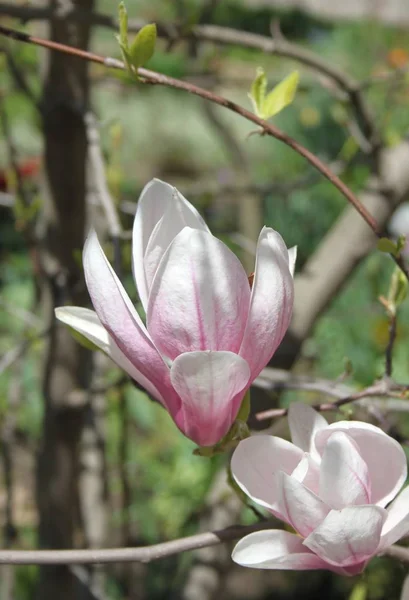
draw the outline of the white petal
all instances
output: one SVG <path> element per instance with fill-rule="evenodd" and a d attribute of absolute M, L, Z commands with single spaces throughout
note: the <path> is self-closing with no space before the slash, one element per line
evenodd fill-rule
<path fill-rule="evenodd" d="M 265 435 L 256 435 L 241 441 L 233 453 L 231 464 L 232 475 L 241 489 L 255 502 L 269 509 L 281 518 L 280 494 L 277 485 L 277 477 L 279 470 L 291 474 L 303 456 L 302 451 L 291 443 L 281 438 Z"/>
<path fill-rule="evenodd" d="M 368 506 L 357 506 L 345 508 L 340 511 L 332 510 L 325 519 L 309 537 L 304 540 L 304 544 L 325 561 L 337 566 L 344 567 L 359 565 L 377 552 L 382 528 L 386 515 L 385 509 L 372 505 Z"/>
<path fill-rule="evenodd" d="M 306 452 L 311 453 L 314 459 L 319 460 L 319 456 L 315 448 L 314 440 L 315 434 L 319 431 L 329 426 L 324 417 L 307 404 L 299 402 L 292 402 L 289 407 L 288 412 L 288 420 L 292 442 Z"/>
<path fill-rule="evenodd" d="M 155 275 L 150 294 L 147 317 L 148 330 L 160 351 L 173 360 L 180 354 L 187 352 L 213 350 L 237 352 L 240 347 L 246 323 L 250 298 L 250 289 L 245 271 L 235 255 L 223 243 L 207 232 L 185 227 L 174 240 L 164 255 Z"/>
<path fill-rule="evenodd" d="M 173 187 L 172 200 L 168 202 L 168 205 L 163 216 L 155 227 L 151 235 L 145 252 L 144 259 L 145 277 L 148 290 L 149 291 L 161 258 L 175 237 L 186 227 L 197 229 L 210 233 L 206 224 L 195 208 Z"/>
<path fill-rule="evenodd" d="M 367 465 L 360 455 L 357 446 L 349 436 L 342 432 L 334 432 L 327 442 L 322 459 L 320 471 L 320 496 L 331 508 L 341 509 L 347 506 L 371 503 L 371 484 Z"/>
<path fill-rule="evenodd" d="M 285 334 L 290 322 L 293 305 L 293 280 L 289 266 L 288 251 L 280 235 L 270 228 L 263 228 L 260 234 L 257 247 L 256 265 L 251 297 L 249 315 L 240 351 L 240 355 L 250 364 L 253 379 L 261 372 L 273 355 Z"/>
<path fill-rule="evenodd" d="M 119 348 L 103 326 L 94 311 L 86 308 L 65 306 L 54 309 L 56 318 L 65 324 L 74 329 L 84 336 L 104 352 L 121 368 L 126 371 L 129 375 L 149 392 L 154 397 L 163 403 L 163 399 L 159 392 L 155 387 L 128 359 Z"/>
<path fill-rule="evenodd" d="M 232 554 L 232 559 L 242 566 L 263 569 L 304 570 L 327 569 L 331 567 L 303 546 L 301 538 L 294 534 L 278 530 L 267 530 L 253 533 L 245 537 L 237 543 Z"/>
<path fill-rule="evenodd" d="M 297 246 L 293 246 L 293 247 L 288 249 L 289 268 L 292 276 L 294 277 L 296 259 L 297 257 Z"/>
<path fill-rule="evenodd" d="M 409 532 L 409 485 L 398 496 L 387 508 L 387 517 L 382 531 L 381 542 L 381 548 L 387 547 L 395 543 Z"/>
<path fill-rule="evenodd" d="M 280 494 L 281 511 L 284 515 L 287 522 L 303 537 L 307 537 L 314 529 L 320 525 L 331 509 L 317 496 L 293 477 L 281 471 L 278 476 L 278 487 Z"/>
<path fill-rule="evenodd" d="M 317 432 L 315 439 L 317 449 L 322 454 L 329 436 L 336 431 L 342 431 L 352 438 L 357 445 L 361 456 L 367 465 L 371 484 L 371 503 L 384 506 L 393 499 L 401 488 L 406 479 L 407 471 L 407 463 L 405 454 L 400 444 L 377 427 L 367 423 L 356 421 L 344 421 L 331 424 L 324 430 Z"/>
<path fill-rule="evenodd" d="M 184 434 L 201 446 L 211 446 L 217 443 L 228 432 L 236 417 L 250 376 L 250 370 L 245 360 L 232 352 L 193 352 L 179 355 L 172 364 L 171 371 L 171 383 L 181 399 L 181 410 L 176 420 L 177 424 Z"/>
<path fill-rule="evenodd" d="M 194 207 L 172 186 L 158 179 L 154 179 L 146 185 L 141 194 L 138 203 L 134 222 L 132 247 L 133 255 L 133 267 L 134 275 L 141 301 L 146 311 L 148 302 L 149 289 L 152 278 L 152 272 L 157 264 L 158 255 L 165 250 L 166 243 L 170 243 L 171 233 L 176 231 L 176 221 L 181 226 L 179 230 L 183 228 L 183 221 L 187 220 L 190 227 L 207 228 L 202 218 Z M 168 220 L 161 229 L 161 233 L 166 239 L 161 240 L 156 236 L 156 241 L 152 242 L 149 254 L 154 250 L 154 255 L 148 259 L 149 273 L 146 273 L 144 260 L 150 239 L 156 227 L 166 212 Z M 178 214 L 173 219 L 172 214 L 173 210 Z M 169 215 L 171 219 L 169 228 Z"/>

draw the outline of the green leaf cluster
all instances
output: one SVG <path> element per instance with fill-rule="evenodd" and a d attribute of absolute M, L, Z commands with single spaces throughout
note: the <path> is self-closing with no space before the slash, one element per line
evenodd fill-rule
<path fill-rule="evenodd" d="M 259 118 L 268 119 L 282 111 L 287 106 L 293 102 L 299 81 L 299 76 L 298 71 L 294 71 L 274 87 L 271 91 L 267 93 L 267 79 L 263 68 L 259 67 L 257 73 L 250 90 L 249 97 L 252 103 L 254 111 Z"/>
<path fill-rule="evenodd" d="M 119 3 L 119 33 L 116 37 L 118 41 L 123 57 L 125 63 L 129 71 L 134 75 L 138 68 L 143 66 L 153 56 L 155 48 L 157 35 L 156 24 L 148 24 L 140 29 L 131 44 L 128 39 L 128 14 L 124 2 Z"/>

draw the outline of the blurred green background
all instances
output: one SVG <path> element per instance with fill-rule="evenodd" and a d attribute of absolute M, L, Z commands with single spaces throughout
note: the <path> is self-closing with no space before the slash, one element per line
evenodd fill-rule
<path fill-rule="evenodd" d="M 265 224 L 280 230 L 288 246 L 298 245 L 300 270 L 345 206 L 345 199 L 291 149 L 270 138 L 252 135 L 253 125 L 217 106 L 209 111 L 200 98 L 157 86 L 135 85 L 126 75 L 91 64 L 92 102 L 99 120 L 108 181 L 126 230 L 131 230 L 131 213 L 142 187 L 154 176 L 173 184 L 203 212 L 213 232 L 243 256 L 235 200 L 247 186 Z M 34 306 L 35 290 L 24 232 L 26 220 L 35 221 L 41 211 L 40 179 L 42 142 L 38 119 L 28 99 L 16 89 L 1 53 L 0 91 L 21 166 L 33 164 L 25 178 L 36 199 L 31 216 L 16 203 L 11 207 L 1 205 L 0 244 L 0 352 L 6 359 L 12 349 L 24 345 L 24 357 L 3 369 L 0 380 L 0 420 L 5 427 L 12 411 L 14 432 L 14 518 L 18 548 L 35 546 L 36 517 L 34 458 L 41 430 L 43 405 L 40 384 L 40 360 L 43 347 L 41 307 Z M 164 411 L 130 383 L 115 385 L 121 375 L 112 364 L 106 372 L 106 453 L 113 538 L 121 542 L 121 529 L 126 522 L 132 544 L 145 545 L 194 533 L 214 477 L 227 460 L 223 456 L 208 460 L 191 455 L 194 445 L 182 437 Z M 198 83 L 251 108 L 247 94 L 258 66 L 264 66 L 271 87 L 296 68 L 300 71 L 300 85 L 294 103 L 275 118 L 274 123 L 330 164 L 340 164 L 342 179 L 356 192 L 364 187 L 371 168 L 347 126 L 349 109 L 345 99 L 314 71 L 288 59 L 238 47 L 178 42 L 171 47 L 161 39 L 148 66 L 154 70 Z M 268 5 L 221 0 L 210 14 L 211 23 L 270 36 L 270 24 L 278 19 L 284 37 L 312 51 L 367 85 L 364 90 L 386 147 L 398 144 L 408 132 L 409 31 L 374 21 L 322 21 L 300 11 L 278 11 Z M 388 256 L 374 250 L 358 268 L 318 322 L 297 365 L 297 372 L 334 379 L 344 374 L 346 360 L 353 367 L 346 382 L 357 387 L 366 386 L 383 373 L 385 348 L 388 338 L 388 320 L 378 296 L 386 295 L 394 265 Z M 405 568 L 385 557 L 372 562 L 363 578 L 348 580 L 322 573 L 268 575 L 272 584 L 257 596 L 237 590 L 225 598 L 348 598 L 352 600 L 398 599 Z M 178 598 L 194 556 L 183 555 L 146 566 L 143 576 L 145 599 Z M 204 15 L 201 1 L 142 0 L 128 3 L 129 16 L 148 21 L 194 23 Z M 407 380 L 409 352 L 409 309 L 406 301 L 400 309 L 394 359 L 394 376 L 401 381 Z M 41 92 L 39 72 L 42 53 L 29 46 L 14 44 L 11 52 L 36 94 Z M 120 600 L 131 597 L 124 568 L 109 569 L 106 598 Z M 37 569 L 22 566 L 16 570 L 16 600 L 32 599 Z M 95 27 L 91 49 L 104 55 L 120 56 L 113 31 Z M 13 193 L 14 184 L 4 136 L 0 144 L 0 183 L 4 199 Z M 122 279 L 135 299 L 130 266 L 130 242 L 123 241 Z M 282 405 L 294 400 L 318 401 L 321 396 L 289 391 L 278 398 Z M 130 485 L 128 510 L 121 506 L 123 470 Z M 116 3 L 100 0 L 98 10 L 110 14 L 116 13 Z M 409 438 L 409 423 L 398 422 L 401 439 Z M 5 497 L 4 475 L 0 493 L 0 508 L 4 523 Z M 243 508 L 243 523 L 256 519 L 248 508 Z M 242 172 L 234 156 L 238 150 L 247 169 Z M 20 24 L 4 18 L 9 27 Z"/>

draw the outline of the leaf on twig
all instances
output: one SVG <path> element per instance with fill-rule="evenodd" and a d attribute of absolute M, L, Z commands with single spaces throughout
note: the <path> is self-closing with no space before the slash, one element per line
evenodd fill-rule
<path fill-rule="evenodd" d="M 265 73 L 263 69 L 259 67 L 255 78 L 251 86 L 249 97 L 252 103 L 254 111 L 260 118 L 267 119 L 275 115 L 280 112 L 293 101 L 299 80 L 299 73 L 295 71 L 289 75 L 272 89 L 268 94 L 266 93 L 267 85 L 267 81 Z"/>

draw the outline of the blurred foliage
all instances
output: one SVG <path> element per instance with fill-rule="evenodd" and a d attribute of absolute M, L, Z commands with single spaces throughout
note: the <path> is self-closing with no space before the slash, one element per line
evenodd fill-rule
<path fill-rule="evenodd" d="M 240 252 L 229 234 L 237 228 L 236 211 L 231 196 L 208 192 L 209 183 L 233 184 L 238 176 L 218 128 L 207 118 L 201 100 L 173 90 L 137 85 L 126 74 L 111 72 L 94 65 L 89 69 L 93 85 L 93 101 L 100 118 L 109 185 L 118 203 L 135 202 L 142 187 L 154 175 L 186 189 L 200 183 L 202 189 L 195 193 L 194 201 L 205 214 L 214 233 Z M 140 542 L 145 544 L 193 533 L 213 477 L 224 458 L 207 460 L 192 455 L 193 445 L 180 434 L 161 407 L 129 383 L 119 389 L 115 384 L 119 373 L 113 366 L 107 374 L 107 452 L 110 492 L 114 507 L 111 526 L 119 530 L 127 517 Z M 240 48 L 207 46 L 192 53 L 188 43 L 178 43 L 171 49 L 160 39 L 149 67 L 176 77 L 195 77 L 249 108 L 247 94 L 257 66 L 263 66 L 270 81 L 276 83 L 295 68 L 300 69 L 300 88 L 292 105 L 275 117 L 277 125 L 328 162 L 343 161 L 343 179 L 355 190 L 362 188 L 369 174 L 369 165 L 346 127 L 350 112 L 348 105 L 310 70 L 301 68 L 295 62 Z M 373 23 L 327 25 L 293 11 L 277 13 L 266 7 L 252 10 L 245 2 L 221 1 L 210 19 L 218 24 L 268 35 L 271 20 L 279 16 L 283 35 L 324 56 L 326 60 L 366 83 L 366 92 L 382 136 L 390 144 L 399 143 L 409 128 L 408 88 L 409 40 L 407 33 Z M 289 246 L 298 244 L 300 269 L 345 206 L 345 199 L 294 152 L 273 139 L 247 134 L 255 127 L 221 108 L 215 112 L 245 154 L 250 180 L 266 189 L 261 192 L 265 223 L 279 229 Z M 384 352 L 388 337 L 388 319 L 378 297 L 387 294 L 393 263 L 389 257 L 376 251 L 364 261 L 318 323 L 306 347 L 300 367 L 314 375 L 335 378 L 342 374 L 346 358 L 353 367 L 348 381 L 359 387 L 369 384 L 384 371 Z M 33 266 L 24 241 L 24 231 L 15 227 L 13 212 L 0 206 L 0 258 L 1 262 L 0 351 L 3 356 L 22 342 L 29 346 L 17 374 L 13 365 L 0 377 L 0 423 L 5 419 L 12 380 L 18 375 L 22 392 L 17 411 L 17 439 L 31 449 L 40 438 L 42 418 L 42 402 L 40 385 L 42 340 L 33 341 L 42 328 L 24 323 L 16 308 L 39 314 L 32 274 Z M 397 563 L 382 557 L 373 561 L 365 574 L 365 586 L 328 575 L 309 573 L 286 579 L 286 597 L 306 598 L 305 581 L 312 597 L 341 598 L 374 600 L 398 598 L 404 570 Z M 26 97 L 15 86 L 1 54 L 0 93 L 11 124 L 13 138 L 21 162 L 42 155 L 38 115 Z M 195 0 L 174 3 L 163 0 L 128 2 L 129 17 L 164 22 L 182 22 L 187 28 L 203 17 L 203 5 Z M 148 566 L 149 600 L 161 599 L 165 589 L 177 589 L 193 558 L 184 556 Z M 407 381 L 409 354 L 409 308 L 407 300 L 400 306 L 393 372 L 397 380 Z M 13 43 L 9 48 L 35 94 L 40 97 L 39 57 L 32 47 Z M 127 460 L 124 468 L 131 485 L 131 507 L 126 516 L 121 508 L 120 448 L 124 437 L 122 410 L 127 411 Z M 96 30 L 92 47 L 98 52 L 118 56 L 118 48 L 112 31 Z M 37 569 L 18 568 L 16 598 L 29 600 Z M 130 274 L 130 243 L 123 243 L 123 266 L 127 288 L 136 296 Z M 34 544 L 35 521 L 18 529 L 26 546 Z M 6 143 L 0 141 L 0 167 L 3 173 L 10 166 Z M 113 577 L 109 584 L 109 598 L 122 598 L 121 587 Z M 302 398 L 311 401 L 311 395 L 291 392 L 282 396 L 283 403 Z M 114 14 L 111 0 L 100 1 L 100 10 Z M 399 423 L 402 436 L 409 437 L 409 423 Z M 122 217 L 127 230 L 131 225 L 131 216 Z M 250 511 L 244 511 L 243 520 L 251 521 Z"/>

